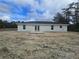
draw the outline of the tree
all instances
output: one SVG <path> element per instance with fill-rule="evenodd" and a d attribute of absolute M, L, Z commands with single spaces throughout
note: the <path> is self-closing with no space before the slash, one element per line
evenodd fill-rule
<path fill-rule="evenodd" d="M 0 18 L 0 28 L 3 28 L 4 27 L 3 22 Z"/>
<path fill-rule="evenodd" d="M 79 23 L 79 0 L 76 4 L 75 2 L 75 18 L 77 23 Z"/>
<path fill-rule="evenodd" d="M 68 7 L 63 9 L 63 13 L 65 14 L 65 18 L 70 21 L 71 20 L 75 22 L 73 22 L 74 24 L 79 23 L 79 1 L 75 3 L 76 2 L 74 2 L 70 4 L 69 5 Z M 72 19 L 69 18 L 72 17 Z"/>
<path fill-rule="evenodd" d="M 69 29 L 71 31 L 75 31 L 79 32 L 79 0 L 76 2 L 74 2 L 70 4 L 69 5 L 67 8 L 63 8 L 62 11 L 62 13 L 57 13 L 55 17 L 54 18 L 55 23 L 68 23 L 70 24 L 68 30 Z M 70 23 L 70 21 L 72 23 L 71 25 Z"/>
<path fill-rule="evenodd" d="M 2 20 L 2 19 L 0 19 L 0 28 L 17 28 L 16 22 L 12 21 L 13 22 L 3 21 Z"/>
<path fill-rule="evenodd" d="M 63 15 L 59 13 L 58 12 L 54 18 L 55 23 L 59 23 L 63 24 L 67 23 L 67 21 Z"/>

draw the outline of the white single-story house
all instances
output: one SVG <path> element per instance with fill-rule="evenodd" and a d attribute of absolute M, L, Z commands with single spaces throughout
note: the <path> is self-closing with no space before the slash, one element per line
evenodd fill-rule
<path fill-rule="evenodd" d="M 51 21 L 29 21 L 27 22 L 21 22 L 17 23 L 17 30 L 20 31 L 33 32 L 67 32 L 67 30 L 68 24 L 56 24 Z"/>

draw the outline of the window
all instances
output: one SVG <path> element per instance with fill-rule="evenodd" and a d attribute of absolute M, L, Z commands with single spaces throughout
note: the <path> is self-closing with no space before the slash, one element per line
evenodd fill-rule
<path fill-rule="evenodd" d="M 38 27 L 38 32 L 39 30 L 39 25 Z"/>
<path fill-rule="evenodd" d="M 39 31 L 40 27 L 36 25 L 35 27 L 35 31 Z"/>
<path fill-rule="evenodd" d="M 35 32 L 37 30 L 37 26 L 35 26 Z"/>
<path fill-rule="evenodd" d="M 53 30 L 53 25 L 51 25 L 51 30 Z"/>
<path fill-rule="evenodd" d="M 61 28 L 62 28 L 61 24 L 60 27 Z"/>
<path fill-rule="evenodd" d="M 25 30 L 26 29 L 26 25 L 23 25 L 23 29 Z"/>

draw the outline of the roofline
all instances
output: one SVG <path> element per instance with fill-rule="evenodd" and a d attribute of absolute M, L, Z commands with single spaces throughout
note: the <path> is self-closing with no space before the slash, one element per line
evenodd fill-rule
<path fill-rule="evenodd" d="M 60 23 L 56 23 L 52 21 L 28 21 L 26 22 L 19 22 L 15 23 L 18 25 L 19 24 L 62 24 Z M 67 23 L 63 23 L 64 24 L 67 25 L 69 25 Z"/>
<path fill-rule="evenodd" d="M 35 24 L 33 25 L 37 24 L 41 24 L 39 23 L 27 23 L 29 24 L 25 23 L 15 23 L 18 25 L 22 25 L 20 24 L 24 25 L 24 24 L 28 25 L 32 25 Z M 52 24 L 49 25 L 70 25 L 68 24 L 57 24 L 52 23 Z M 47 24 L 42 23 L 42 24 L 46 25 Z M 49 24 L 49 23 L 48 22 L 48 24 Z"/>

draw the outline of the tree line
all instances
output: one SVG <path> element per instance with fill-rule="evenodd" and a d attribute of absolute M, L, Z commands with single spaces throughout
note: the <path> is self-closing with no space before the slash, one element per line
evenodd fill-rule
<path fill-rule="evenodd" d="M 2 19 L 0 19 L 0 28 L 17 28 L 16 22 L 14 21 L 10 22 L 6 21 L 2 21 Z"/>

